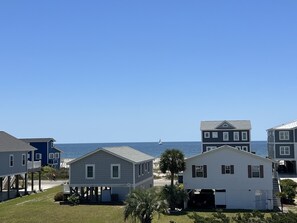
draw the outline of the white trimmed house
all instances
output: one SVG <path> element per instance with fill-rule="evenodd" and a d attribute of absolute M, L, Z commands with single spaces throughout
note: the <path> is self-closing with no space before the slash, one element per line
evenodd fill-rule
<path fill-rule="evenodd" d="M 69 165 L 69 181 L 70 193 L 75 193 L 79 194 L 82 200 L 98 202 L 123 201 L 125 200 L 128 193 L 135 188 L 149 188 L 153 186 L 153 157 L 127 146 L 121 147 L 108 147 L 100 148 L 68 163 Z"/>
<path fill-rule="evenodd" d="M 220 147 L 186 159 L 186 169 L 183 174 L 183 179 L 184 187 L 188 192 L 190 196 L 189 207 L 198 208 L 216 208 L 237 209 L 270 210 L 278 205 L 276 198 L 274 199 L 273 182 L 272 160 L 258 156 L 249 152 L 243 151 L 227 145 Z"/>

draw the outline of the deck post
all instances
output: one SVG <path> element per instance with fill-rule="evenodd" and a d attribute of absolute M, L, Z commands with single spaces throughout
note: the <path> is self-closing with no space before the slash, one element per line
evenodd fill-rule
<path fill-rule="evenodd" d="M 39 171 L 39 191 L 42 191 L 41 186 L 41 171 Z"/>
<path fill-rule="evenodd" d="M 25 174 L 25 195 L 29 194 L 28 193 L 27 189 L 28 185 L 28 176 L 26 172 Z"/>
<path fill-rule="evenodd" d="M 100 203 L 102 203 L 102 187 L 100 187 Z"/>
<path fill-rule="evenodd" d="M 33 193 L 34 189 L 34 174 L 35 173 L 31 172 L 31 190 Z"/>
<path fill-rule="evenodd" d="M 98 195 L 98 187 L 95 187 L 95 192 L 96 200 L 97 204 L 99 202 Z"/>
<path fill-rule="evenodd" d="M 7 198 L 10 199 L 10 182 L 11 178 L 9 175 L 8 177 L 7 186 L 8 184 L 7 189 Z"/>
<path fill-rule="evenodd" d="M 0 192 L 2 192 L 3 188 L 2 190 L 3 186 L 3 177 L 0 177 Z"/>
<path fill-rule="evenodd" d="M 16 188 L 17 196 L 19 196 L 19 175 L 16 175 L 16 179 L 15 177 L 16 181 Z"/>

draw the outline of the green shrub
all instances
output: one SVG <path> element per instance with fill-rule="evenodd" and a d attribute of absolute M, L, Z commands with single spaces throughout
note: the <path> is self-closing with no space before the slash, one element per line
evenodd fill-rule
<path fill-rule="evenodd" d="M 78 205 L 80 201 L 80 199 L 78 195 L 74 194 L 72 194 L 72 195 L 68 197 L 68 202 L 69 200 L 70 204 L 74 205 Z"/>
<path fill-rule="evenodd" d="M 57 201 L 64 201 L 64 196 L 63 192 L 59 192 L 54 196 L 54 200 Z"/>
<path fill-rule="evenodd" d="M 290 204 L 294 203 L 294 199 L 296 195 L 296 193 L 297 183 L 294 181 L 290 179 L 280 180 L 281 192 L 277 195 L 280 197 L 281 197 L 283 203 L 290 203 Z"/>

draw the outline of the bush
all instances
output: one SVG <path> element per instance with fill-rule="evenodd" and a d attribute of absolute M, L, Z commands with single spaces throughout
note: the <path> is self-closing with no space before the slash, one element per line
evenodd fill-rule
<path fill-rule="evenodd" d="M 188 200 L 188 195 L 186 191 L 184 190 L 182 186 L 178 186 L 174 185 L 173 186 L 169 185 L 165 185 L 162 189 L 161 193 L 164 200 L 165 199 L 166 199 L 168 203 L 171 210 L 173 210 L 176 208 L 182 208 L 184 204 L 185 203 L 183 202 Z"/>
<path fill-rule="evenodd" d="M 74 194 L 72 194 L 72 195 L 68 197 L 68 201 L 73 205 L 78 205 L 80 201 L 80 199 L 78 195 Z"/>
<path fill-rule="evenodd" d="M 57 201 L 64 201 L 64 196 L 63 192 L 59 192 L 54 196 L 54 200 Z"/>
<path fill-rule="evenodd" d="M 282 200 L 283 203 L 287 203 L 291 204 L 294 203 L 294 199 L 296 195 L 296 193 L 297 183 L 294 181 L 290 179 L 280 180 L 281 192 L 280 191 L 279 196 Z"/>

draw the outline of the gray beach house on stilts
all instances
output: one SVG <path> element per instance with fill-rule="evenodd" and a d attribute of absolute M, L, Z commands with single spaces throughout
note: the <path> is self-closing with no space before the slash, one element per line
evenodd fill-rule
<path fill-rule="evenodd" d="M 20 190 L 23 189 L 23 193 L 27 194 L 28 180 L 28 173 L 32 173 L 32 183 L 31 181 L 32 190 L 33 192 L 33 172 L 39 172 L 39 190 L 41 186 L 40 174 L 41 168 L 40 162 L 32 162 L 28 161 L 28 153 L 31 152 L 34 154 L 35 148 L 3 131 L 0 131 L 0 201 L 6 200 L 17 196 L 21 194 Z"/>
<path fill-rule="evenodd" d="M 127 146 L 120 147 L 108 147 L 100 148 L 68 163 L 70 168 L 69 171 L 69 189 L 63 190 L 72 194 L 74 193 L 79 195 L 82 201 L 91 202 L 101 202 L 124 201 L 128 193 L 135 188 L 149 188 L 153 186 L 153 157 Z"/>

